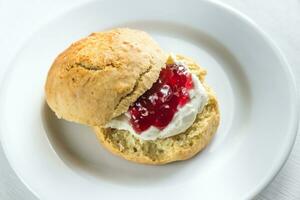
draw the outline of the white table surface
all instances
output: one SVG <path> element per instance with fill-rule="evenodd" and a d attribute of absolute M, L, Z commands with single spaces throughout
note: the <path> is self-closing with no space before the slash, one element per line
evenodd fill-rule
<path fill-rule="evenodd" d="M 0 71 L 0 81 L 9 62 L 26 39 L 41 26 L 57 16 L 89 0 L 67 0 L 63 1 L 55 0 L 29 0 L 25 1 L 11 0 L 0 0 L 0 55 L 1 60 Z M 286 56 L 291 66 L 296 79 L 299 93 L 300 79 L 300 0 L 223 0 L 223 2 L 233 7 L 249 16 L 261 27 L 266 31 L 282 50 Z M 287 162 L 278 175 L 266 189 L 255 198 L 258 200 L 287 200 L 300 199 L 300 137 L 298 137 L 292 152 Z M 10 167 L 1 148 L 0 149 L 0 200 L 16 199 L 31 200 L 36 199 L 26 187 L 21 182 Z"/>

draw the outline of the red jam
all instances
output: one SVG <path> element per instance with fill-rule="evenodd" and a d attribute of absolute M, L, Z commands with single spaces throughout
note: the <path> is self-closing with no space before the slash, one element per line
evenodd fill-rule
<path fill-rule="evenodd" d="M 130 123 L 134 130 L 138 133 L 140 133 L 146 130 L 151 126 L 153 126 L 161 130 L 165 128 L 170 122 L 173 118 L 174 115 L 180 107 L 184 106 L 190 99 L 189 94 L 189 90 L 193 88 L 193 84 L 191 74 L 187 71 L 186 67 L 180 64 L 167 64 L 165 68 L 161 70 L 158 80 L 154 83 L 152 87 L 141 96 L 137 100 L 129 109 L 129 112 L 131 116 Z"/>

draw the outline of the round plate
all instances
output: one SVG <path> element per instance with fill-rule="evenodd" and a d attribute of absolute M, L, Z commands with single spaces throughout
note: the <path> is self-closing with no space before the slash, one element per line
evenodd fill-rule
<path fill-rule="evenodd" d="M 92 2 L 76 8 L 50 23 L 34 35 L 22 49 L 12 62 L 1 90 L 1 123 L 2 143 L 10 164 L 26 185 L 41 199 L 153 199 L 241 199 L 254 197 L 274 177 L 287 158 L 295 139 L 298 120 L 295 85 L 288 66 L 280 52 L 259 28 L 239 13 L 223 5 L 207 1 L 188 0 L 175 2 L 170 0 L 164 1 L 155 0 L 149 1 L 134 0 L 130 1 L 113 0 Z M 91 129 L 84 126 L 57 119 L 45 102 L 43 89 L 47 73 L 55 57 L 72 42 L 93 32 L 112 28 L 113 27 L 131 27 L 147 31 L 158 41 L 165 50 L 186 55 L 195 59 L 208 71 L 207 82 L 216 92 L 219 100 L 221 113 L 221 123 L 213 142 L 196 157 L 190 160 L 162 166 L 150 166 L 135 164 L 114 156 L 101 147 Z"/>

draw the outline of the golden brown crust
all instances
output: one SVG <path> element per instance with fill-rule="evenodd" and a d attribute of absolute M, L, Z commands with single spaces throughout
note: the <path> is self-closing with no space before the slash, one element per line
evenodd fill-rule
<path fill-rule="evenodd" d="M 178 55 L 177 59 L 181 60 L 188 65 L 192 73 L 196 74 L 203 83 L 207 91 L 209 98 L 208 104 L 205 107 L 202 112 L 198 114 L 195 121 L 191 127 L 183 133 L 167 138 L 150 141 L 141 140 L 135 137 L 127 131 L 98 127 L 93 127 L 99 140 L 109 151 L 128 160 L 139 163 L 157 165 L 165 164 L 170 162 L 189 159 L 202 150 L 211 140 L 219 125 L 220 117 L 217 100 L 213 92 L 204 82 L 206 72 L 200 68 L 192 59 Z"/>
<path fill-rule="evenodd" d="M 48 74 L 47 81 L 45 87 L 47 103 L 50 107 L 58 116 L 68 120 L 94 126 L 106 124 L 110 119 L 119 115 L 127 110 L 131 103 L 152 86 L 157 79 L 160 71 L 163 66 L 166 59 L 166 55 L 154 40 L 147 34 L 141 31 L 123 28 L 103 32 L 95 33 L 73 44 L 56 58 Z"/>

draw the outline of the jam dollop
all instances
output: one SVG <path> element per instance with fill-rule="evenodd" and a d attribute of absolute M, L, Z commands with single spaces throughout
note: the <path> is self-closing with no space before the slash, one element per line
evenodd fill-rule
<path fill-rule="evenodd" d="M 185 105 L 190 99 L 189 94 L 189 90 L 194 87 L 191 74 L 190 74 L 185 66 L 179 63 L 175 63 L 173 64 L 166 64 L 166 67 L 161 70 L 158 80 L 154 83 L 152 87 L 136 100 L 133 105 L 129 107 L 130 121 L 131 125 L 135 131 L 139 134 L 148 129 L 151 125 L 161 130 L 163 130 L 170 122 L 173 118 L 178 109 Z"/>

